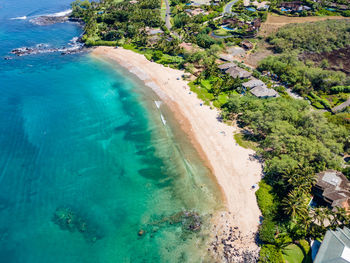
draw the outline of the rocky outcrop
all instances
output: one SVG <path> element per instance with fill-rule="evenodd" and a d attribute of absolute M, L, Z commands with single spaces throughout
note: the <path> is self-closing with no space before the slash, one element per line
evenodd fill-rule
<path fill-rule="evenodd" d="M 61 52 L 62 55 L 72 54 L 83 51 L 84 49 L 84 44 L 82 43 L 80 38 L 76 37 L 70 41 L 70 42 L 67 47 L 56 48 L 52 48 L 48 45 L 44 44 L 39 44 L 33 47 L 23 47 L 17 48 L 12 50 L 11 53 L 18 56 L 22 56 L 39 54 L 46 53 Z"/>
<path fill-rule="evenodd" d="M 34 18 L 28 21 L 36 25 L 44 26 L 45 25 L 50 25 L 58 23 L 63 23 L 69 21 L 69 19 L 68 15 L 66 16 L 41 16 Z"/>

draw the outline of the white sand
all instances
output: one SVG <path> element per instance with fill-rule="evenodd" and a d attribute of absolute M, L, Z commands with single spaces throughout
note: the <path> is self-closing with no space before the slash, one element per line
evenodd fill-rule
<path fill-rule="evenodd" d="M 258 183 L 261 177 L 262 168 L 260 163 L 255 160 L 250 160 L 250 156 L 255 153 L 251 150 L 245 149 L 237 145 L 232 137 L 236 129 L 217 120 L 219 114 L 217 110 L 213 110 L 206 106 L 200 106 L 201 102 L 194 93 L 189 94 L 189 89 L 186 81 L 182 80 L 182 71 L 173 69 L 148 61 L 144 56 L 123 48 L 103 47 L 97 47 L 91 54 L 98 58 L 111 60 L 115 61 L 136 75 L 155 91 L 162 100 L 167 103 L 174 113 L 176 118 L 184 129 L 190 136 L 194 144 L 207 162 L 222 190 L 224 194 L 227 208 L 234 217 L 230 219 L 229 223 L 237 226 L 243 235 L 251 236 L 249 240 L 245 245 L 248 248 L 256 248 L 252 234 L 258 230 L 260 211 L 257 204 L 254 190 L 251 189 L 252 185 Z"/>

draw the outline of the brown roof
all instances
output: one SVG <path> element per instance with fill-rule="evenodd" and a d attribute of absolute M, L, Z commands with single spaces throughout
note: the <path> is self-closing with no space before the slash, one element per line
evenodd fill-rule
<path fill-rule="evenodd" d="M 350 183 L 346 177 L 342 173 L 338 171 L 330 169 L 317 174 L 317 182 L 315 188 L 319 191 L 314 191 L 316 196 L 317 195 L 322 198 L 333 207 L 339 206 L 343 207 L 349 202 L 350 196 Z"/>
<path fill-rule="evenodd" d="M 253 74 L 241 68 L 237 67 L 233 67 L 226 70 L 227 75 L 228 73 L 231 77 L 236 78 L 248 78 Z"/>
<path fill-rule="evenodd" d="M 226 63 L 218 66 L 218 68 L 224 71 L 225 71 L 225 73 L 230 75 L 231 77 L 236 78 L 249 78 L 252 74 L 252 73 L 247 71 L 247 70 L 240 68 L 237 64 L 233 63 Z"/>

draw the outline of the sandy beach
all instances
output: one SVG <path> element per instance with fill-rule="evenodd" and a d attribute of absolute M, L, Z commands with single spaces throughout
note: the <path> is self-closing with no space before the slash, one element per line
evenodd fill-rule
<path fill-rule="evenodd" d="M 233 138 L 236 128 L 225 124 L 218 120 L 219 113 L 216 109 L 212 109 L 208 106 L 202 105 L 196 94 L 190 92 L 187 82 L 182 79 L 183 71 L 172 69 L 149 61 L 142 55 L 122 48 L 104 47 L 97 47 L 92 52 L 93 56 L 100 59 L 105 59 L 114 61 L 126 68 L 132 73 L 138 76 L 145 84 L 153 89 L 164 102 L 168 104 L 181 126 L 190 137 L 194 145 L 211 170 L 223 192 L 227 210 L 223 224 L 228 220 L 229 225 L 238 227 L 243 237 L 245 237 L 243 246 L 250 249 L 255 250 L 257 247 L 254 241 L 254 234 L 258 230 L 260 211 L 257 204 L 255 194 L 255 190 L 252 189 L 252 185 L 258 183 L 261 178 L 262 168 L 260 163 L 255 159 L 251 157 L 255 154 L 252 150 L 245 149 L 236 144 Z"/>

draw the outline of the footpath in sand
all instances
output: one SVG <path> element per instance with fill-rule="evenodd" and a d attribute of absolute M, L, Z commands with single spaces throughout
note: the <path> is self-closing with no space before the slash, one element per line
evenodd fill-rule
<path fill-rule="evenodd" d="M 260 211 L 257 204 L 254 190 L 252 190 L 252 185 L 258 183 L 261 178 L 262 168 L 260 163 L 252 157 L 255 153 L 251 150 L 242 148 L 236 144 L 233 138 L 235 128 L 227 125 L 219 121 L 219 112 L 205 105 L 201 106 L 202 102 L 198 99 L 196 94 L 190 92 L 186 81 L 182 80 L 182 76 L 184 72 L 166 67 L 147 60 L 144 56 L 123 48 L 103 47 L 99 47 L 92 50 L 92 55 L 97 58 L 111 60 L 116 62 L 138 76 L 145 84 L 153 89 L 158 95 L 170 108 L 174 113 L 175 117 L 184 130 L 188 133 L 193 143 L 213 173 L 224 194 L 228 212 L 226 213 L 230 225 L 238 227 L 241 235 L 246 237 L 244 243 L 245 248 L 254 250 L 256 247 L 254 240 L 254 234 L 258 230 Z"/>

